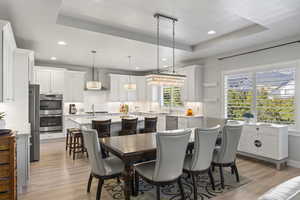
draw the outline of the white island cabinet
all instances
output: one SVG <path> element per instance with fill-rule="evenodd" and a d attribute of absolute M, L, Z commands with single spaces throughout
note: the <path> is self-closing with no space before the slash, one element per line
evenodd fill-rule
<path fill-rule="evenodd" d="M 0 36 L 0 89 L 0 101 L 3 102 L 10 102 L 14 101 L 14 52 L 16 48 L 16 44 L 11 26 L 9 22 L 0 20 L 0 29 L 1 27 Z"/>
<path fill-rule="evenodd" d="M 280 164 L 286 162 L 288 157 L 288 126 L 284 125 L 270 125 L 250 124 L 246 124 L 243 129 L 238 148 L 239 153 L 243 155 L 260 159 L 271 162 L 276 164 L 277 168 L 280 169 Z"/>

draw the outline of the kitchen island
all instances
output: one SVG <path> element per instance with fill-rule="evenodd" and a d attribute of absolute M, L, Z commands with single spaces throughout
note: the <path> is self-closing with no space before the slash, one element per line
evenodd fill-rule
<path fill-rule="evenodd" d="M 111 119 L 111 136 L 118 136 L 119 131 L 121 131 L 122 127 L 122 118 L 119 116 L 94 116 L 96 117 L 91 116 L 85 117 L 85 116 L 83 117 L 72 118 L 69 120 L 71 120 L 80 128 L 86 127 L 87 128 L 92 128 L 92 121 L 95 120 L 104 121 L 102 120 L 107 120 Z M 128 118 L 132 119 L 133 118 L 138 118 L 137 132 L 139 129 L 144 128 L 144 117 L 140 116 L 130 116 L 126 118 Z"/>

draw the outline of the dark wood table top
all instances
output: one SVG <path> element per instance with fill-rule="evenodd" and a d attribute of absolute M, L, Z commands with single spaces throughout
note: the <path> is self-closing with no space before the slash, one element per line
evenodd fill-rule
<path fill-rule="evenodd" d="M 104 146 L 106 148 L 111 152 L 117 156 L 121 158 L 138 155 L 139 154 L 156 151 L 156 133 L 148 133 L 144 134 L 140 134 L 123 136 L 117 136 L 104 138 L 100 139 L 100 141 Z M 193 131 L 190 138 L 190 143 L 194 143 L 194 136 Z"/>

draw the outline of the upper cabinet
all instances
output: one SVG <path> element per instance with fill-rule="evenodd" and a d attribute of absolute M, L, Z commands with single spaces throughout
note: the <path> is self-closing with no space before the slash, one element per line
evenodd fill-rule
<path fill-rule="evenodd" d="M 35 67 L 34 74 L 35 83 L 40 85 L 40 93 L 43 94 L 64 94 L 64 86 L 65 82 L 64 77 L 65 70 L 61 69 L 51 69 L 44 67 Z"/>
<path fill-rule="evenodd" d="M 182 100 L 186 102 L 202 102 L 203 96 L 203 67 L 199 65 L 194 65 L 192 66 L 186 67 L 178 71 L 179 75 L 180 74 L 186 75 L 186 79 L 184 85 L 182 89 Z"/>
<path fill-rule="evenodd" d="M 84 94 L 83 96 L 84 88 L 84 78 L 85 74 L 84 72 L 72 71 L 66 71 L 65 74 L 65 86 L 64 101 L 67 102 L 74 102 L 79 103 L 84 101 Z"/>
<path fill-rule="evenodd" d="M 14 101 L 14 52 L 16 48 L 16 43 L 14 37 L 14 36 L 10 23 L 2 21 L 0 21 L 1 32 L 0 35 L 1 39 L 0 40 L 0 90 L 0 101 L 3 102 L 9 102 Z"/>
<path fill-rule="evenodd" d="M 146 99 L 146 93 L 147 95 L 146 88 L 145 77 L 141 76 L 134 76 L 124 75 L 114 74 L 110 74 L 110 101 L 119 102 L 119 101 L 123 102 L 130 101 L 145 101 Z M 136 84 L 136 90 L 127 90 L 124 85 L 129 84 L 129 83 Z"/>

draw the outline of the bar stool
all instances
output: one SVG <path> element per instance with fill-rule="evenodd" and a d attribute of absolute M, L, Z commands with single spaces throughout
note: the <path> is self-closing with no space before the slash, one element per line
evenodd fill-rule
<path fill-rule="evenodd" d="M 66 131 L 66 152 L 69 148 L 69 155 L 71 155 L 71 148 L 73 140 L 71 132 L 76 131 L 80 131 L 80 129 L 78 128 L 68 128 Z"/>
<path fill-rule="evenodd" d="M 136 118 L 132 119 L 124 118 L 122 120 L 122 129 L 123 130 L 119 131 L 119 135 L 121 136 L 126 135 L 133 135 L 137 133 L 137 125 L 138 119 Z"/>
<path fill-rule="evenodd" d="M 138 132 L 143 133 L 152 133 L 157 131 L 157 119 L 159 118 L 155 117 L 145 117 L 144 126 L 145 127 Z"/>
<path fill-rule="evenodd" d="M 73 160 L 75 160 L 76 156 L 76 154 L 80 153 L 84 154 L 83 153 L 87 152 L 84 146 L 84 142 L 82 133 L 80 129 L 76 129 L 71 131 L 70 132 L 70 152 L 72 153 L 68 153 L 71 155 L 73 152 Z"/>
<path fill-rule="evenodd" d="M 93 129 L 97 130 L 98 138 L 110 137 L 111 135 L 111 119 L 107 120 L 92 120 L 92 129 Z M 108 152 L 104 149 L 102 145 L 101 144 L 101 148 L 102 158 L 107 158 L 109 156 Z"/>

